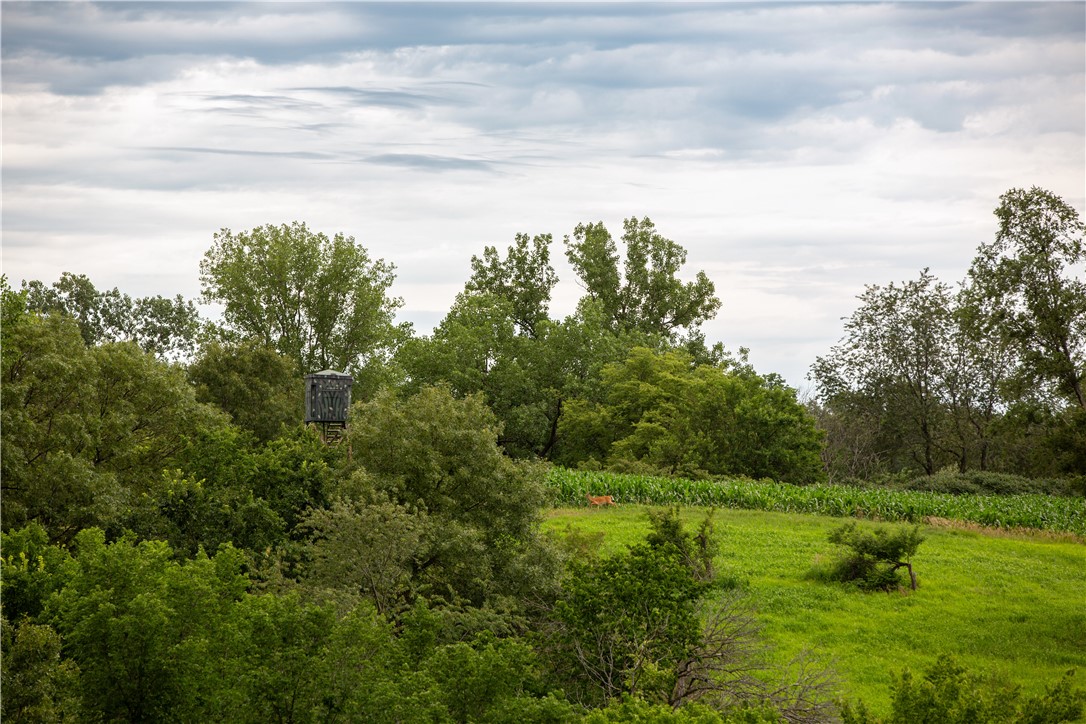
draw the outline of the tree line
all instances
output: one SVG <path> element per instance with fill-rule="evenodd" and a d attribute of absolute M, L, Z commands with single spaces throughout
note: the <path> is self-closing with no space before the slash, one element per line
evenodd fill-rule
<path fill-rule="evenodd" d="M 999 225 L 994 242 L 981 244 L 964 280 L 953 288 L 923 269 L 915 280 L 865 288 L 856 311 L 846 320 L 843 340 L 813 365 L 811 375 L 819 395 L 813 408 L 827 437 L 823 453 L 828 473 L 839 477 L 868 479 L 887 474 L 917 472 L 930 476 L 946 467 L 962 473 L 991 471 L 1036 477 L 1086 474 L 1086 251 L 1083 244 L 1083 224 L 1074 208 L 1049 191 L 1037 188 L 1007 191 L 995 212 Z"/>

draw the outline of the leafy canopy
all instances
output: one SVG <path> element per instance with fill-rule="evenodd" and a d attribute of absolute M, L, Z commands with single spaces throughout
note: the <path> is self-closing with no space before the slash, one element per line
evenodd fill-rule
<path fill-rule="evenodd" d="M 222 304 L 227 332 L 243 339 L 252 338 L 295 360 L 299 369 L 307 373 L 331 368 L 354 375 L 360 396 L 370 395 L 385 378 L 388 357 L 408 334 L 409 326 L 393 322 L 396 311 L 402 306 L 402 299 L 387 296 L 394 279 L 394 267 L 381 260 L 371 260 L 365 249 L 352 238 L 339 233 L 332 237 L 309 230 L 304 223 L 294 222 L 289 225 L 267 225 L 239 234 L 223 228 L 200 263 L 203 302 Z"/>

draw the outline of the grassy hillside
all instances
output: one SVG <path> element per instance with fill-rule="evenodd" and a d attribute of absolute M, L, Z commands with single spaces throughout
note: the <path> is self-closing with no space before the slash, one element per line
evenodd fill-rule
<path fill-rule="evenodd" d="M 969 668 L 1002 674 L 1022 684 L 1027 693 L 1039 693 L 1071 667 L 1077 669 L 1076 686 L 1086 687 L 1086 545 L 1069 538 L 1040 533 L 993 533 L 959 528 L 924 527 L 925 540 L 913 561 L 921 583 L 917 592 L 867 594 L 811 579 L 810 571 L 836 554 L 826 535 L 842 521 L 824 516 L 740 510 L 719 510 L 714 517 L 721 544 L 718 569 L 743 581 L 754 595 L 767 637 L 773 642 L 782 661 L 807 648 L 832 659 L 842 680 L 842 696 L 865 699 L 876 712 L 888 713 L 890 674 L 907 666 L 918 673 L 942 653 L 953 653 Z M 557 533 L 567 529 L 603 533 L 602 552 L 613 552 L 642 540 L 649 529 L 645 507 L 632 505 L 606 509 L 564 508 L 551 511 L 544 527 Z M 684 508 L 683 515 L 691 527 L 704 516 L 704 508 Z"/>

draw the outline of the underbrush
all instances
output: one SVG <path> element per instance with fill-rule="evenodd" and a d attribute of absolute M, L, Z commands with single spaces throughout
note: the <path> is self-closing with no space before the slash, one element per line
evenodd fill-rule
<path fill-rule="evenodd" d="M 903 491 L 920 491 L 952 494 L 995 495 L 1029 495 L 1086 496 L 1086 476 L 1063 478 L 1033 478 L 1007 473 L 974 470 L 962 472 L 951 466 L 938 471 L 934 475 L 896 474 L 882 474 L 870 480 L 848 479 L 841 483 L 850 487 L 871 488 L 881 488 Z"/>

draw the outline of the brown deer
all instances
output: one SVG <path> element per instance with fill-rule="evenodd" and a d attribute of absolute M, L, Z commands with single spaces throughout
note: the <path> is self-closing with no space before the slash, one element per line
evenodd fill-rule
<path fill-rule="evenodd" d="M 590 506 L 596 506 L 598 507 L 606 505 L 616 506 L 617 505 L 614 501 L 612 496 L 609 495 L 605 496 L 592 496 L 590 493 L 586 496 Z"/>

